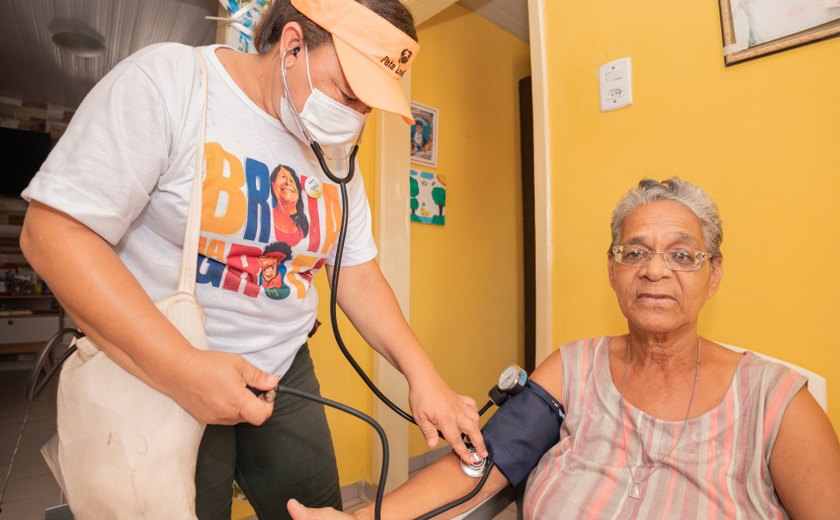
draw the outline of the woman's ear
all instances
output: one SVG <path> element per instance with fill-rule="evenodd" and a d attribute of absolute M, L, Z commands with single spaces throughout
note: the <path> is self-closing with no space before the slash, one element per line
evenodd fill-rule
<path fill-rule="evenodd" d="M 280 38 L 276 45 L 278 45 L 277 50 L 280 56 L 287 51 L 292 55 L 292 59 L 296 58 L 300 50 L 304 45 L 303 28 L 298 22 L 289 22 L 283 27 Z"/>

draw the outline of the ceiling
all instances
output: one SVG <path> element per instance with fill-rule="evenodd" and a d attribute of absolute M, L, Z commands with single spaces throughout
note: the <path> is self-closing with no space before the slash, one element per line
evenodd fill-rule
<path fill-rule="evenodd" d="M 467 8 L 474 11 L 496 25 L 524 41 L 529 43 L 529 24 L 528 17 L 527 0 L 460 0 L 458 3 Z"/>
<path fill-rule="evenodd" d="M 205 15 L 217 13 L 217 0 L 0 0 L 0 95 L 40 103 L 46 103 L 75 108 L 94 84 L 118 62 L 135 51 L 149 44 L 165 41 L 178 41 L 196 46 L 212 42 L 215 37 L 215 23 L 203 20 Z M 58 28 L 97 33 L 105 40 L 106 52 L 97 58 L 81 58 L 57 47 L 51 40 L 53 30 Z"/>
<path fill-rule="evenodd" d="M 0 96 L 73 108 L 77 106 L 93 85 L 118 62 L 146 45 L 166 41 L 176 41 L 192 45 L 204 45 L 215 41 L 217 23 L 203 19 L 207 15 L 217 15 L 219 0 L 0 0 Z M 460 4 L 526 41 L 528 37 L 526 0 L 460 0 Z M 82 58 L 56 46 L 51 40 L 53 32 L 60 29 L 99 35 L 106 46 L 104 54 L 94 58 Z"/>

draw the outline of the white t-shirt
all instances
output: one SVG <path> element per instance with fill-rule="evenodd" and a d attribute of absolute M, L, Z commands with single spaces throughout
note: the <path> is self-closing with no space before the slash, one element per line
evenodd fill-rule
<path fill-rule="evenodd" d="M 205 152 L 206 156 L 196 295 L 206 314 L 206 329 L 211 348 L 239 354 L 266 372 L 283 375 L 314 324 L 317 310 L 317 294 L 311 278 L 326 263 L 333 264 L 342 213 L 339 188 L 324 176 L 312 151 L 277 120 L 256 106 L 233 81 L 215 55 L 216 46 L 201 48 L 208 70 L 208 99 Z M 67 130 L 22 196 L 71 215 L 107 240 L 154 301 L 176 290 L 197 147 L 203 98 L 197 77 L 197 63 L 191 47 L 169 43 L 150 46 L 122 61 L 98 83 L 82 103 Z M 358 172 L 348 186 L 350 214 L 342 266 L 353 266 L 372 260 L 377 252 L 371 230 L 370 211 L 361 177 Z M 274 171 L 279 181 L 275 191 L 270 180 Z M 308 180 L 321 190 L 303 188 Z"/>

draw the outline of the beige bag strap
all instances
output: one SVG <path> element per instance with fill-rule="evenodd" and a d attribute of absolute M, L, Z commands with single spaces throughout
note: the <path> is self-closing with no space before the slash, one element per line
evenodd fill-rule
<path fill-rule="evenodd" d="M 193 48 L 200 68 L 202 86 L 203 90 L 203 105 L 201 117 L 198 146 L 192 190 L 185 234 L 178 288 L 178 292 L 186 292 L 193 295 L 195 291 L 196 268 L 198 253 L 198 244 L 200 232 L 202 195 L 203 171 L 205 163 L 205 136 L 208 90 L 207 70 L 205 62 L 198 48 Z"/>

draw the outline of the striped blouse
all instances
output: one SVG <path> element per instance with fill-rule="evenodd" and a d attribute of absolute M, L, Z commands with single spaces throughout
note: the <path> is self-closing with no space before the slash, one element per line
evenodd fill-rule
<path fill-rule="evenodd" d="M 561 441 L 547 452 L 530 475 L 525 494 L 524 517 L 532 519 L 611 518 L 684 518 L 725 519 L 788 518 L 774 490 L 768 463 L 786 405 L 806 382 L 805 378 L 787 368 L 746 352 L 740 362 L 726 396 L 717 407 L 702 415 L 688 420 L 679 445 L 668 454 L 679 436 L 684 421 L 659 420 L 626 403 L 625 412 L 625 451 L 619 419 L 620 395 L 612 380 L 609 364 L 609 336 L 570 343 L 562 346 L 563 372 L 563 396 L 567 414 L 560 433 Z M 627 463 L 628 453 L 636 480 L 643 480 L 640 499 L 628 496 L 631 481 Z M 653 460 L 658 461 L 667 453 L 661 467 L 651 474 Z M 641 435 L 646 453 L 643 460 L 639 441 Z"/>

